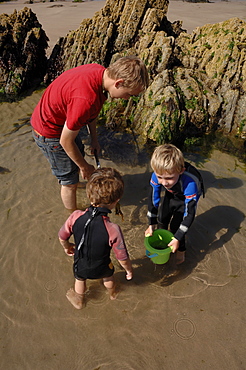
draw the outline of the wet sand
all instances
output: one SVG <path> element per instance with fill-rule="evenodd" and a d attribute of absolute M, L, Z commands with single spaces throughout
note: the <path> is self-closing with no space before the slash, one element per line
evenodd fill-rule
<path fill-rule="evenodd" d="M 0 194 L 1 210 L 0 227 L 2 231 L 1 254 L 1 368 L 6 370 L 49 369 L 99 370 L 216 369 L 235 369 L 242 370 L 246 368 L 245 347 L 246 336 L 245 325 L 245 307 L 246 224 L 245 220 L 246 178 L 245 166 L 232 156 L 215 150 L 209 159 L 196 154 L 186 153 L 186 159 L 196 164 L 203 174 L 207 191 L 205 199 L 199 201 L 197 216 L 188 234 L 187 258 L 177 271 L 173 269 L 173 258 L 166 265 L 156 265 L 145 256 L 144 237 L 146 222 L 148 183 L 150 175 L 149 158 L 147 154 L 138 152 L 133 139 L 119 133 L 110 133 L 102 129 L 98 132 L 104 155 L 100 164 L 115 167 L 123 173 L 125 184 L 125 191 L 121 204 L 124 215 L 124 221 L 113 213 L 111 219 L 121 225 L 134 267 L 134 277 L 132 281 L 126 281 L 124 273 L 113 257 L 117 283 L 120 287 L 120 293 L 116 301 L 111 301 L 100 281 L 89 281 L 85 308 L 80 311 L 75 310 L 65 297 L 67 290 L 73 285 L 72 258 L 65 255 L 56 235 L 67 216 L 61 202 L 57 181 L 51 174 L 46 161 L 32 140 L 30 126 L 25 123 L 42 94 L 37 92 L 17 103 L 0 104 L 0 171 L 1 187 Z M 78 189 L 79 206 L 84 209 L 88 204 L 84 189 Z M 23 125 L 18 130 L 14 124 Z M 89 158 L 90 163 L 94 163 L 94 158 Z"/>
<path fill-rule="evenodd" d="M 245 215 L 246 181 L 245 166 L 234 157 L 215 151 L 208 160 L 195 155 L 186 155 L 187 159 L 199 163 L 207 187 L 206 198 L 200 200 L 196 219 L 188 235 L 187 259 L 175 274 L 170 260 L 167 265 L 155 265 L 145 256 L 144 231 L 146 227 L 147 195 L 150 170 L 147 159 L 138 165 L 139 156 L 134 147 L 126 155 L 121 134 L 100 134 L 101 145 L 110 159 L 101 159 L 102 165 L 113 166 L 122 172 L 126 186 L 125 194 L 121 202 L 124 220 L 113 214 L 111 219 L 121 225 L 134 267 L 134 279 L 127 282 L 117 262 L 113 259 L 116 270 L 116 278 L 121 290 L 117 300 L 111 302 L 100 281 L 89 281 L 85 307 L 81 312 L 74 309 L 65 297 L 66 292 L 73 284 L 72 259 L 65 255 L 57 239 L 57 233 L 67 216 L 61 204 L 58 184 L 50 172 L 46 162 L 32 140 L 30 126 L 24 126 L 19 130 L 6 136 L 1 135 L 0 147 L 1 179 L 1 217 L 0 224 L 2 232 L 1 253 L 1 315 L 2 351 L 1 360 L 3 369 L 131 369 L 135 370 L 146 369 L 244 369 L 246 365 L 245 356 L 245 311 L 244 306 L 245 294 L 246 230 Z M 85 190 L 79 189 L 78 194 L 81 209 L 88 205 Z M 108 147 L 113 147 L 113 142 L 118 150 L 109 154 Z"/>

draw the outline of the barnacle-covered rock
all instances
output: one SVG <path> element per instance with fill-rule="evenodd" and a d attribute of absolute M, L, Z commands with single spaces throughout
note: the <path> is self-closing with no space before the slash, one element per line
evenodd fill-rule
<path fill-rule="evenodd" d="M 2 14 L 0 16 L 0 96 L 17 96 L 23 91 L 31 86 L 33 86 L 35 81 L 42 81 L 45 73 L 47 60 L 45 52 L 48 45 L 47 43 L 48 39 L 41 25 L 38 21 L 36 16 L 28 7 L 20 11 L 14 11 L 12 15 Z"/>

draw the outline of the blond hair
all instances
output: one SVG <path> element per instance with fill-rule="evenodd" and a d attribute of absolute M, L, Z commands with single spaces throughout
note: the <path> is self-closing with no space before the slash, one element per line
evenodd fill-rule
<path fill-rule="evenodd" d="M 102 204 L 109 205 L 115 202 L 121 198 L 123 194 L 124 188 L 124 183 L 122 177 L 118 171 L 112 168 L 100 168 L 93 172 L 87 183 L 86 187 L 86 191 L 87 195 L 90 200 L 91 204 L 95 206 Z"/>
<path fill-rule="evenodd" d="M 148 87 L 149 83 L 149 78 L 147 70 L 145 65 L 141 59 L 135 56 L 127 56 L 119 59 L 108 67 L 107 71 L 109 78 L 116 80 L 119 79 L 123 79 L 122 86 L 128 88 L 133 88 L 132 89 L 140 87 L 144 90 Z"/>
<path fill-rule="evenodd" d="M 184 158 L 182 152 L 175 146 L 171 144 L 165 144 L 157 147 L 154 151 L 152 155 L 151 162 L 150 161 L 151 166 L 154 171 L 155 172 L 159 174 L 163 174 L 163 172 L 171 173 L 175 171 L 176 172 L 181 173 L 184 167 Z"/>

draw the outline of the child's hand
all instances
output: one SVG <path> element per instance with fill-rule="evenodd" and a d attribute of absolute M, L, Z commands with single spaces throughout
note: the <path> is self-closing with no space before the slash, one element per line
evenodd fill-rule
<path fill-rule="evenodd" d="M 172 253 L 174 253 L 178 250 L 179 246 L 179 241 L 175 238 L 174 237 L 168 245 L 168 246 L 172 248 Z"/>
<path fill-rule="evenodd" d="M 131 280 L 133 276 L 133 271 L 132 270 L 130 271 L 126 271 L 126 278 L 127 280 Z"/>
<path fill-rule="evenodd" d="M 155 229 L 156 231 L 157 227 L 157 224 L 155 225 L 148 225 L 150 226 L 146 229 L 145 233 L 145 237 L 147 237 L 152 236 L 152 235 Z"/>
<path fill-rule="evenodd" d="M 129 257 L 125 260 L 118 260 L 121 266 L 125 269 L 126 273 L 126 278 L 127 280 L 131 280 L 133 275 L 133 271 L 131 262 L 129 258 Z"/>
<path fill-rule="evenodd" d="M 75 244 L 73 243 L 68 242 L 66 245 L 66 248 L 64 245 L 63 249 L 64 247 L 64 252 L 69 256 L 73 256 L 75 252 Z"/>

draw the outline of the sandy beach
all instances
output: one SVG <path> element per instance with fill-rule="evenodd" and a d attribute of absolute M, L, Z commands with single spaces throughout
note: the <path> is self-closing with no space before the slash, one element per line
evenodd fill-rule
<path fill-rule="evenodd" d="M 212 1 L 208 3 L 196 3 L 173 0 L 170 0 L 167 16 L 168 20 L 172 22 L 176 20 L 183 20 L 183 28 L 190 34 L 196 27 L 200 27 L 206 24 L 212 24 L 224 21 L 233 17 L 237 17 L 245 21 L 246 19 L 246 0 L 238 1 L 228 1 L 218 0 Z"/>
<path fill-rule="evenodd" d="M 126 281 L 123 271 L 113 257 L 116 272 L 115 276 L 120 292 L 117 301 L 110 301 L 101 281 L 89 281 L 85 308 L 78 312 L 65 298 L 66 291 L 73 285 L 72 259 L 64 254 L 57 237 L 58 230 L 68 216 L 62 205 L 57 181 L 52 175 L 46 161 L 33 141 L 30 126 L 26 123 L 42 93 L 38 91 L 19 102 L 0 104 L 0 186 L 1 271 L 1 351 L 0 368 L 7 370 L 160 370 L 201 370 L 246 370 L 245 348 L 246 336 L 245 290 L 246 242 L 246 166 L 233 156 L 215 150 L 208 159 L 196 153 L 185 153 L 185 158 L 199 167 L 206 185 L 206 197 L 198 202 L 197 216 L 187 236 L 187 258 L 177 271 L 173 270 L 173 257 L 166 265 L 156 265 L 145 256 L 144 234 L 147 224 L 147 199 L 149 178 L 151 173 L 148 154 L 137 151 L 133 138 L 117 133 L 109 133 L 100 128 L 99 139 L 103 150 L 108 153 L 101 160 L 101 165 L 115 167 L 122 172 L 125 183 L 125 192 L 121 203 L 124 221 L 113 213 L 111 219 L 121 226 L 134 267 L 134 277 L 132 281 Z M 103 0 L 81 3 L 62 2 L 63 7 L 49 7 L 58 3 L 39 3 L 31 5 L 50 40 L 50 47 L 55 44 L 57 38 L 78 27 L 82 19 L 90 17 L 105 4 Z M 205 4 L 194 4 L 171 0 L 168 13 L 169 21 L 183 20 L 183 25 L 190 33 L 196 26 L 228 19 L 228 14 L 245 19 L 245 2 L 220 2 Z M 16 8 L 23 5 L 19 2 L 0 3 L 1 12 L 11 13 Z M 78 189 L 79 206 L 84 209 L 88 204 L 84 189 Z M 215 6 L 219 6 L 218 18 L 215 17 Z M 211 6 L 209 13 L 200 10 Z M 88 161 L 94 164 L 94 159 L 87 156 Z M 82 12 L 79 18 L 78 9 Z"/>

